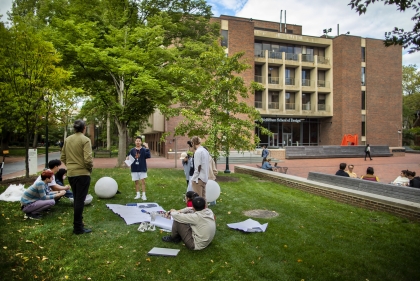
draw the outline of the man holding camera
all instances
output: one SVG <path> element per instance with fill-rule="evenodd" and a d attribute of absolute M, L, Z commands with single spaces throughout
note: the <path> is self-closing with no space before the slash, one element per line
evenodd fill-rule
<path fill-rule="evenodd" d="M 128 160 L 130 155 L 135 159 L 131 166 L 131 171 L 132 179 L 135 183 L 136 193 L 137 193 L 135 199 L 140 199 L 140 191 L 139 180 L 142 184 L 142 200 L 147 200 L 146 193 L 145 178 L 147 178 L 147 168 L 146 159 L 151 158 L 150 150 L 149 149 L 147 143 L 142 144 L 142 140 L 140 136 L 137 136 L 135 142 L 136 147 L 132 148 L 129 153 L 127 160 Z"/>
<path fill-rule="evenodd" d="M 192 189 L 202 198 L 206 199 L 206 184 L 208 180 L 209 174 L 209 164 L 210 156 L 207 150 L 201 146 L 201 140 L 198 136 L 194 136 L 191 140 L 194 150 L 195 148 L 194 159 L 194 173 L 191 179 L 192 183 Z"/>

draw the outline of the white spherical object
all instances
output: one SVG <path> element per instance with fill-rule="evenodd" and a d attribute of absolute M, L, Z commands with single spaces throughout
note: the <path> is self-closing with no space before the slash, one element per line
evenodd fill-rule
<path fill-rule="evenodd" d="M 217 200 L 220 195 L 220 187 L 218 183 L 212 180 L 208 180 L 207 184 L 206 185 L 206 201 L 208 202 L 212 202 L 216 200 Z"/>
<path fill-rule="evenodd" d="M 113 178 L 109 177 L 102 177 L 96 182 L 95 187 L 95 191 L 96 195 L 100 198 L 110 198 L 114 197 L 117 192 L 118 188 L 118 184 L 117 183 Z"/>

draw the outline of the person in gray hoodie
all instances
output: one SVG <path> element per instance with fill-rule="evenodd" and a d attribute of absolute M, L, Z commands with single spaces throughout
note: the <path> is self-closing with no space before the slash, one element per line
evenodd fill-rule
<path fill-rule="evenodd" d="M 200 197 L 197 197 L 192 200 L 193 208 L 188 207 L 180 210 L 171 209 L 169 214 L 173 217 L 172 233 L 171 235 L 162 237 L 162 240 L 166 242 L 171 242 L 178 243 L 183 241 L 188 249 L 195 250 L 201 250 L 207 247 L 212 241 L 215 235 L 216 229 L 215 218 L 212 210 L 205 208 L 206 202 L 204 198 Z"/>

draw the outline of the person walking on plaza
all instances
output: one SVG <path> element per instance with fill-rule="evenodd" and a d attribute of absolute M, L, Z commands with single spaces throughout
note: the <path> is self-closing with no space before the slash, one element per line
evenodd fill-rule
<path fill-rule="evenodd" d="M 151 158 L 150 150 L 147 143 L 142 144 L 142 140 L 140 136 L 137 136 L 135 142 L 135 147 L 131 149 L 128 155 L 127 160 L 130 158 L 130 154 L 134 158 L 134 162 L 131 165 L 131 171 L 132 179 L 135 183 L 136 195 L 134 199 L 140 199 L 140 190 L 139 181 L 141 181 L 142 187 L 142 193 L 141 200 L 147 200 L 146 193 L 146 185 L 145 180 L 147 177 L 147 166 L 146 159 Z"/>
<path fill-rule="evenodd" d="M 93 167 L 92 148 L 90 139 L 84 135 L 86 131 L 86 126 L 84 120 L 76 120 L 73 126 L 75 133 L 67 138 L 65 139 L 61 155 L 61 160 L 66 166 L 68 179 L 73 193 L 74 201 L 74 210 L 73 233 L 78 234 L 90 233 L 91 229 L 84 228 L 83 218 L 84 202 L 89 190 L 91 179 L 91 174 Z"/>
<path fill-rule="evenodd" d="M 268 150 L 266 145 L 263 145 L 262 156 L 263 160 L 262 161 L 262 166 L 269 155 L 270 151 L 269 153 L 269 150 Z"/>
<path fill-rule="evenodd" d="M 46 170 L 42 172 L 40 181 L 36 181 L 32 186 L 25 190 L 21 198 L 21 209 L 25 214 L 25 218 L 36 219 L 42 218 L 40 212 L 46 210 L 55 205 L 55 200 L 53 199 L 58 199 L 65 195 L 66 191 L 64 190 L 56 191 L 45 193 L 48 188 L 48 183 L 51 183 L 52 179 L 54 175 L 51 170 Z"/>
<path fill-rule="evenodd" d="M 340 176 L 349 177 L 349 174 L 345 172 L 345 169 L 347 165 L 345 164 L 347 163 L 340 163 L 339 168 L 339 169 L 336 173 L 335 175 Z"/>
<path fill-rule="evenodd" d="M 201 140 L 198 136 L 194 136 L 191 141 L 195 150 L 194 157 L 194 173 L 191 179 L 192 183 L 192 189 L 202 198 L 206 199 L 206 184 L 208 180 L 209 176 L 209 170 L 210 156 L 208 152 L 205 148 L 201 146 Z"/>
<path fill-rule="evenodd" d="M 370 151 L 370 146 L 368 143 L 365 148 L 365 160 L 366 162 L 366 158 L 368 155 L 371 161 L 372 159 L 370 153 L 371 149 Z"/>

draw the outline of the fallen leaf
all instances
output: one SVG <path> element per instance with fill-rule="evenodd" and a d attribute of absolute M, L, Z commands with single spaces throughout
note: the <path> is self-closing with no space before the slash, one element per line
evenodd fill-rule
<path fill-rule="evenodd" d="M 302 262 L 302 260 L 300 259 L 298 259 L 297 262 Z"/>
<path fill-rule="evenodd" d="M 169 275 L 171 272 L 168 268 L 167 271 Z"/>
<path fill-rule="evenodd" d="M 215 261 L 211 260 L 212 263 Z"/>
<path fill-rule="evenodd" d="M 284 244 L 284 248 L 287 248 L 289 246 L 285 245 Z"/>
<path fill-rule="evenodd" d="M 35 243 L 33 241 L 27 240 L 26 239 L 26 243 Z"/>
<path fill-rule="evenodd" d="M 124 248 L 122 247 L 124 246 L 119 246 L 120 249 Z"/>
<path fill-rule="evenodd" d="M 49 259 L 45 256 L 43 256 L 42 261 Z"/>
<path fill-rule="evenodd" d="M 230 210 L 228 213 L 229 214 L 231 214 Z"/>
<path fill-rule="evenodd" d="M 149 258 L 147 258 L 146 261 L 151 262 L 151 259 Z"/>
<path fill-rule="evenodd" d="M 65 278 L 66 279 L 68 279 L 70 277 L 66 275 Z"/>
<path fill-rule="evenodd" d="M 2 247 L 5 249 L 7 249 L 7 246 Z"/>

